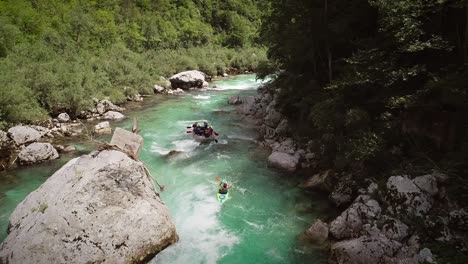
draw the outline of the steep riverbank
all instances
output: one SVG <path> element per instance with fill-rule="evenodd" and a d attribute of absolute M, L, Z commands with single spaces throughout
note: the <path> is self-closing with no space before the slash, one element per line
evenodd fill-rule
<path fill-rule="evenodd" d="M 304 188 L 327 194 L 332 203 L 344 212 L 328 224 L 318 220 L 313 223 L 307 232 L 309 239 L 320 245 L 331 244 L 329 263 L 434 263 L 438 260 L 442 262 L 466 260 L 466 224 L 468 224 L 468 212 L 456 197 L 451 196 L 448 189 L 454 176 L 435 170 L 424 173 L 415 174 L 410 170 L 405 173 L 397 174 L 366 176 L 363 170 L 340 168 L 339 164 L 329 165 L 326 161 L 333 152 L 332 135 L 317 135 L 306 138 L 300 138 L 290 125 L 286 117 L 279 112 L 277 102 L 279 90 L 274 90 L 271 85 L 262 88 L 257 95 L 246 97 L 234 96 L 229 100 L 231 104 L 240 104 L 237 110 L 259 126 L 260 135 L 258 140 L 260 144 L 270 149 L 269 163 L 286 171 L 297 171 L 309 178 L 300 185 Z"/>
<path fill-rule="evenodd" d="M 145 141 L 141 159 L 158 170 L 152 172 L 159 182 L 165 185 L 167 189 L 160 194 L 173 216 L 180 239 L 178 243 L 159 254 L 153 262 L 160 263 L 182 263 L 193 262 L 214 263 L 218 262 L 229 263 L 249 262 L 253 259 L 260 263 L 310 262 L 317 263 L 324 263 L 326 259 L 317 249 L 302 238 L 304 231 L 317 218 L 328 219 L 331 211 L 326 200 L 310 192 L 305 192 L 297 187 L 298 179 L 290 174 L 270 168 L 267 163 L 268 150 L 257 145 L 255 141 L 257 130 L 241 116 L 237 115 L 234 107 L 227 104 L 228 97 L 239 93 L 243 96 L 255 95 L 258 84 L 253 75 L 243 75 L 215 82 L 219 90 L 191 91 L 179 97 L 156 96 L 148 99 L 142 105 L 127 112 L 127 117 L 138 116 L 140 130 Z M 49 176 L 50 172 L 39 172 L 40 168 L 53 171 L 50 167 L 64 160 L 61 159 L 38 166 L 11 171 L 10 184 L 2 191 L 1 212 L 13 207 L 29 192 Z M 219 144 L 199 145 L 185 131 L 185 127 L 199 119 L 208 119 L 214 126 L 215 130 L 221 134 Z M 215 200 L 216 184 L 215 177 L 224 177 L 233 183 L 234 187 L 231 198 L 223 207 Z M 124 120 L 111 124 L 131 129 L 131 120 Z M 77 144 L 78 150 L 93 148 L 89 144 Z M 0 223 L 4 225 L 10 211 L 3 214 Z M 23 175 L 22 179 L 17 177 Z"/>

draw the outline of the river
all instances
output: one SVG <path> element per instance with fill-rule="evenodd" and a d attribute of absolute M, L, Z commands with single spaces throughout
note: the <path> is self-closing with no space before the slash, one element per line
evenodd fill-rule
<path fill-rule="evenodd" d="M 254 95 L 259 84 L 253 75 L 242 75 L 217 81 L 220 90 L 194 91 L 178 97 L 153 96 L 143 106 L 126 112 L 129 117 L 137 116 L 144 142 L 141 159 L 156 169 L 150 172 L 167 188 L 161 194 L 174 219 L 180 238 L 179 242 L 160 253 L 150 263 L 326 263 L 326 257 L 317 249 L 302 240 L 302 232 L 317 218 L 329 215 L 325 200 L 297 188 L 299 180 L 292 175 L 267 167 L 268 150 L 257 146 L 254 141 L 257 130 L 234 111 L 234 106 L 227 105 L 227 99 L 233 95 Z M 41 165 L 18 169 L 0 175 L 0 241 L 5 238 L 9 216 L 17 204 L 42 183 L 70 158 L 90 151 L 93 147 L 85 142 L 73 142 L 80 151 L 62 157 L 58 160 Z M 200 144 L 194 141 L 185 129 L 195 121 L 208 119 L 220 135 L 218 143 Z M 216 200 L 217 176 L 234 183 L 229 199 L 223 206 Z M 112 125 L 130 129 L 131 118 Z M 104 137 L 99 140 L 109 139 Z"/>

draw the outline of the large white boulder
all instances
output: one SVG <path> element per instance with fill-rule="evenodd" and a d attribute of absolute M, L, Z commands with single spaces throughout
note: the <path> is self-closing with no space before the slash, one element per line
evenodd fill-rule
<path fill-rule="evenodd" d="M 18 145 L 23 145 L 28 143 L 35 142 L 41 138 L 41 133 L 38 131 L 30 127 L 26 126 L 17 126 L 10 128 L 8 131 L 9 137 Z"/>
<path fill-rule="evenodd" d="M 206 74 L 200 71 L 194 70 L 190 70 L 192 71 L 187 71 L 181 72 L 172 76 L 169 80 L 173 89 L 179 88 L 187 90 L 187 89 L 194 88 L 202 88 L 203 86 L 204 81 L 205 83 Z"/>
<path fill-rule="evenodd" d="M 120 120 L 125 118 L 126 117 L 122 114 L 118 112 L 114 111 L 110 111 L 106 112 L 103 116 L 103 119 L 110 120 Z"/>
<path fill-rule="evenodd" d="M 69 122 L 71 118 L 70 117 L 67 113 L 62 113 L 57 116 L 57 120 L 62 123 L 64 123 Z"/>
<path fill-rule="evenodd" d="M 278 152 L 274 152 L 269 156 L 268 160 L 271 165 L 277 168 L 283 169 L 291 172 L 295 171 L 299 162 L 298 158 L 293 155 L 286 153 Z"/>
<path fill-rule="evenodd" d="M 96 154 L 83 156 L 70 161 L 54 174 L 42 185 L 19 204 L 9 219 L 9 234 L 0 247 L 0 263 L 145 263 L 166 247 L 179 240 L 168 209 L 161 199 L 150 178 L 145 174 L 143 164 L 130 158 L 124 153 L 117 151 L 103 151 Z"/>
<path fill-rule="evenodd" d="M 51 160 L 59 158 L 57 150 L 49 143 L 40 143 L 36 142 L 29 145 L 24 148 L 19 152 L 18 157 L 20 163 L 25 164 L 32 164 L 42 162 L 47 160 Z"/>

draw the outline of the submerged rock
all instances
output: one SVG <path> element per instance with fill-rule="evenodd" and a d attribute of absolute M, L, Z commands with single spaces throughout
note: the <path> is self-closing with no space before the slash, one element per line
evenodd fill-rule
<path fill-rule="evenodd" d="M 321 173 L 317 173 L 307 180 L 301 185 L 303 188 L 307 188 L 329 192 L 333 189 L 334 185 L 333 176 L 333 171 L 329 170 L 326 171 Z"/>
<path fill-rule="evenodd" d="M 35 142 L 41 138 L 41 133 L 38 131 L 30 127 L 24 126 L 17 126 L 10 128 L 8 131 L 9 136 L 16 144 L 17 145 L 23 145 L 28 143 Z"/>
<path fill-rule="evenodd" d="M 32 164 L 42 162 L 47 160 L 51 160 L 59 158 L 57 150 L 49 143 L 32 143 L 26 147 L 21 150 L 18 155 L 19 162 L 22 164 Z"/>
<path fill-rule="evenodd" d="M 95 155 L 87 155 L 71 160 L 53 175 L 40 187 L 19 204 L 9 219 L 9 234 L 0 247 L 0 263 L 137 263 L 146 262 L 163 249 L 178 240 L 175 228 L 168 209 L 159 196 L 150 178 L 146 176 L 142 163 L 133 160 L 120 151 L 103 151 Z"/>
<path fill-rule="evenodd" d="M 190 70 L 192 71 L 187 71 L 181 72 L 172 76 L 169 80 L 173 89 L 179 88 L 187 90 L 187 89 L 194 88 L 202 88 L 203 86 L 204 81 L 205 83 L 206 74 L 200 71 L 194 70 Z"/>
<path fill-rule="evenodd" d="M 324 243 L 328 238 L 329 231 L 328 226 L 328 225 L 319 219 L 314 222 L 314 223 L 306 232 L 307 236 L 308 234 L 309 239 L 315 243 L 320 244 Z"/>
<path fill-rule="evenodd" d="M 242 104 L 242 100 L 239 95 L 234 95 L 236 96 L 231 96 L 228 100 L 228 104 L 233 105 L 237 105 Z"/>

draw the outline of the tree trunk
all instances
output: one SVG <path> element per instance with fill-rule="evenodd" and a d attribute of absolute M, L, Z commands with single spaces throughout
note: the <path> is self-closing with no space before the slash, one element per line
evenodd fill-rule
<path fill-rule="evenodd" d="M 332 80 L 332 54 L 330 48 L 328 30 L 328 0 L 324 0 L 324 24 L 326 32 L 326 49 L 327 55 L 328 75 L 328 81 L 331 82 Z"/>
<path fill-rule="evenodd" d="M 467 61 L 467 56 L 468 50 L 467 52 L 468 46 L 468 5 L 466 6 L 465 7 L 465 28 L 463 46 L 462 45 L 463 53 L 463 63 L 466 63 Z"/>

